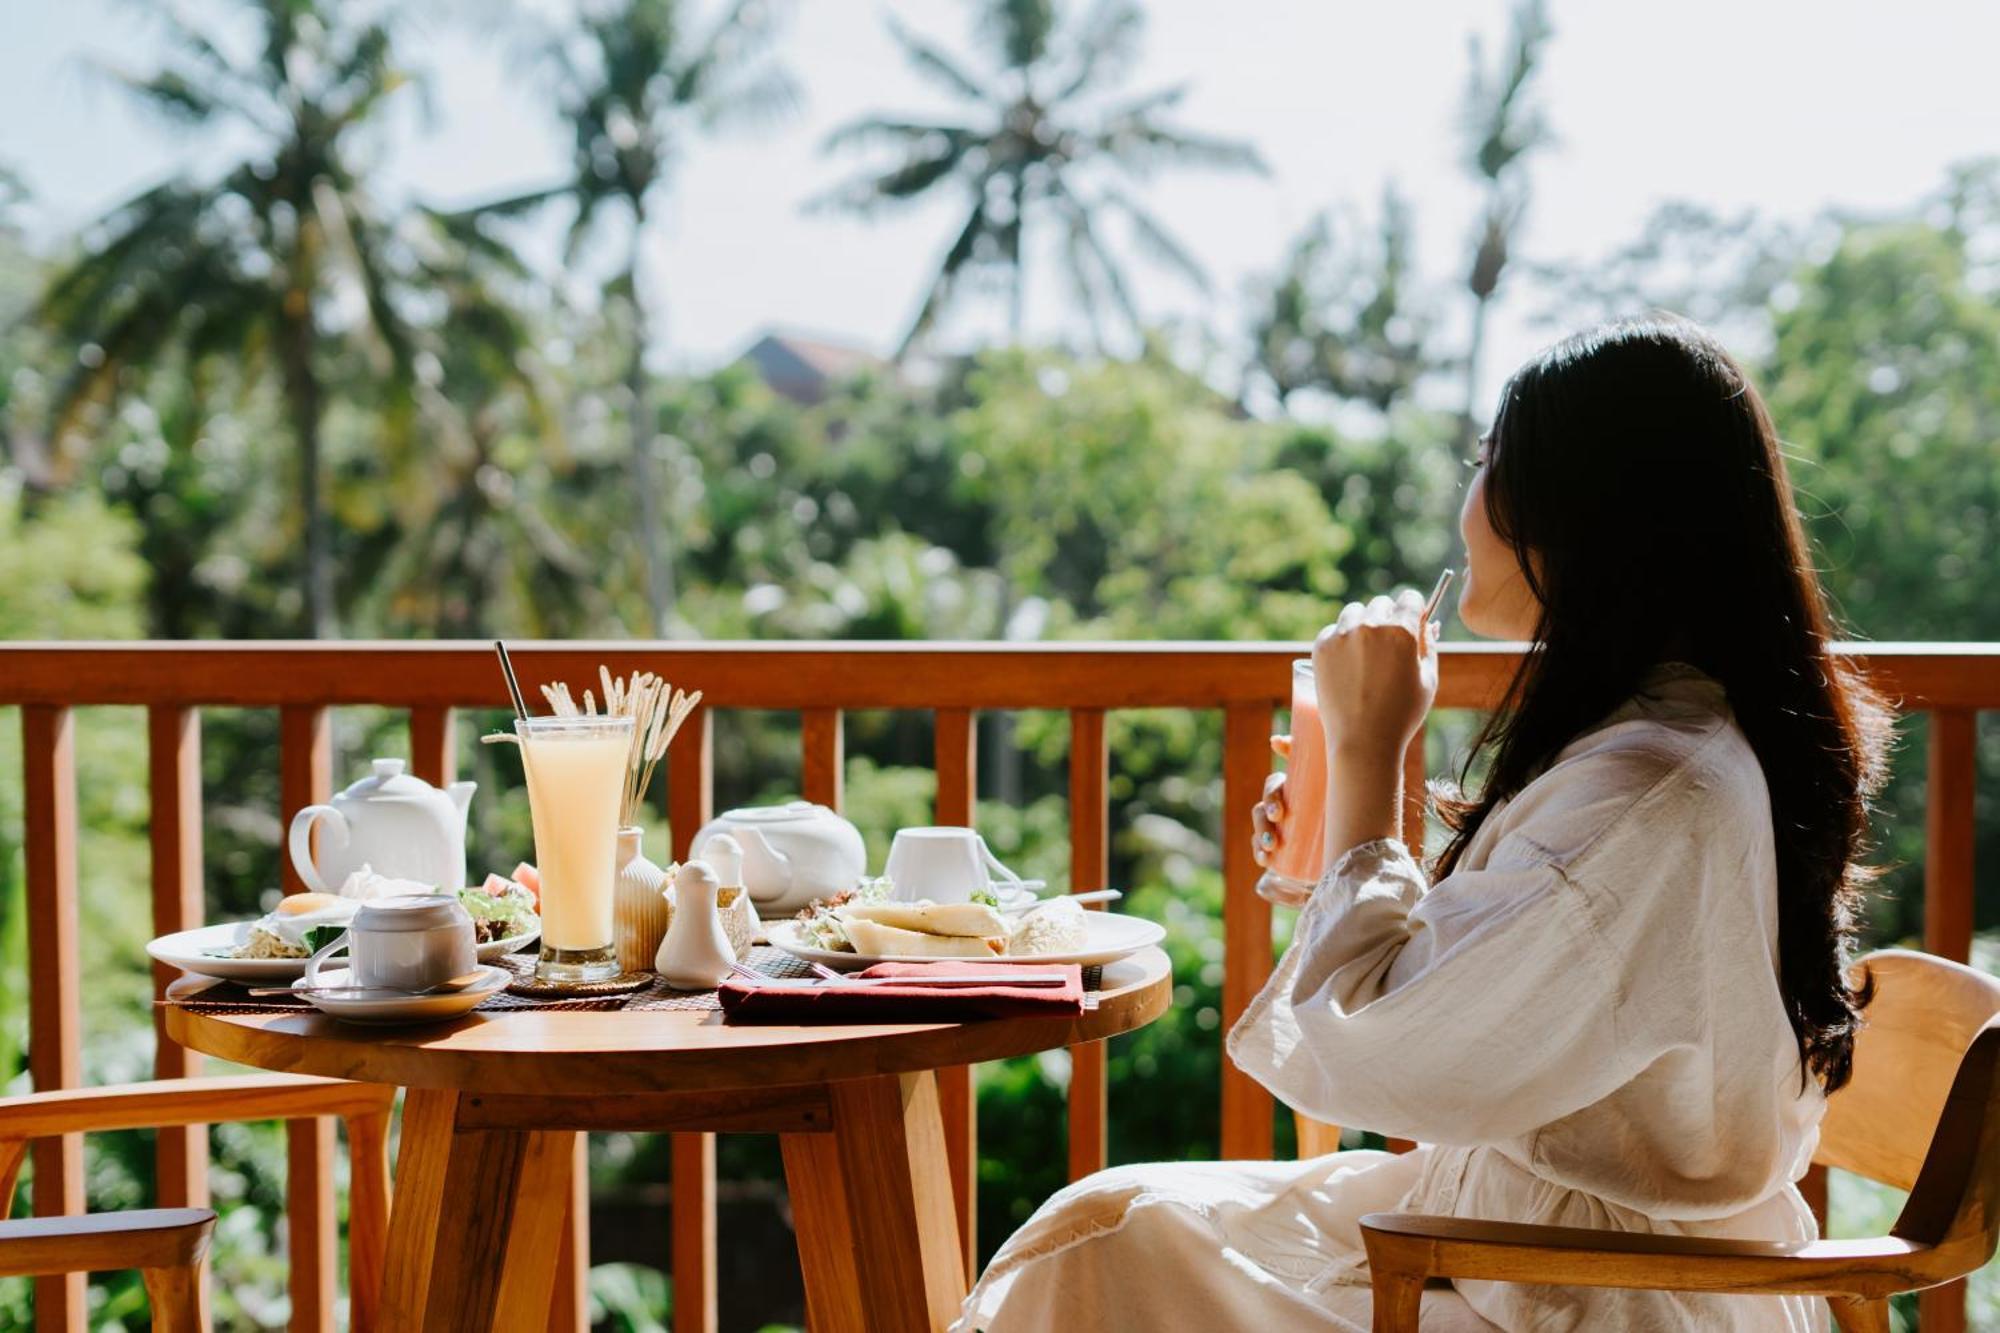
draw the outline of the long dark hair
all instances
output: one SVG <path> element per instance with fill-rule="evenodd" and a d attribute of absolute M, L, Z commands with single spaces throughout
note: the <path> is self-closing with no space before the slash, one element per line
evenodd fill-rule
<path fill-rule="evenodd" d="M 1495 805 L 1521 791 L 1569 742 L 1635 694 L 1650 667 L 1667 660 L 1686 661 L 1718 680 L 1766 776 L 1776 840 L 1781 986 L 1803 1063 L 1830 1093 L 1849 1078 L 1854 1036 L 1871 987 L 1850 985 L 1847 968 L 1862 884 L 1867 802 L 1881 780 L 1891 715 L 1858 672 L 1830 651 L 1831 619 L 1792 499 L 1784 457 L 1767 408 L 1742 370 L 1709 334 L 1687 321 L 1663 317 L 1614 323 L 1573 336 L 1536 357 L 1508 382 L 1491 434 L 1484 506 L 1495 532 L 1511 545 L 1541 606 L 1535 642 L 1472 750 L 1491 759 L 1477 799 L 1439 797 L 1440 812 L 1453 834 L 1437 869 L 1448 874 Z"/>

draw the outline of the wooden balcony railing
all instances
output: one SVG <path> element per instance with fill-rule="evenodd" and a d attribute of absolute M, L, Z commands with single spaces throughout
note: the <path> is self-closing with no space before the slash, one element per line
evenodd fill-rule
<path fill-rule="evenodd" d="M 1288 663 L 1301 649 L 1287 644 L 704 644 L 609 642 L 515 646 L 523 686 L 648 668 L 706 696 L 669 755 L 668 802 L 676 857 L 711 812 L 714 709 L 750 708 L 801 713 L 801 792 L 836 808 L 842 800 L 844 710 L 899 709 L 934 713 L 938 822 L 970 824 L 975 800 L 975 720 L 978 710 L 1064 710 L 1071 720 L 1070 799 L 1073 889 L 1102 887 L 1108 866 L 1106 713 L 1123 708 L 1218 710 L 1224 715 L 1222 857 L 1226 886 L 1223 1024 L 1232 1023 L 1273 967 L 1270 907 L 1255 895 L 1248 815 L 1271 763 L 1266 738 L 1289 689 Z M 0 704 L 22 707 L 30 984 L 30 1068 L 37 1089 L 72 1087 L 81 1082 L 76 785 L 72 709 L 100 705 L 144 706 L 149 718 L 154 933 L 201 924 L 200 710 L 206 706 L 278 709 L 282 814 L 326 798 L 331 784 L 330 709 L 351 704 L 407 709 L 414 772 L 437 784 L 453 776 L 453 709 L 507 707 L 487 644 L 123 643 L 0 645 Z M 1927 948 L 1965 960 L 1972 933 L 1976 711 L 2000 706 L 2000 645 L 1861 645 L 1849 648 L 1905 711 L 1927 713 L 1929 757 L 1925 909 Z M 288 1213 L 294 1330 L 333 1328 L 336 1246 L 330 1120 L 291 1126 Z M 686 1134 L 673 1144 L 673 1265 L 677 1330 L 713 1329 L 715 1321 L 714 1143 L 711 1136 Z M 1107 1138 L 1104 1051 L 1072 1052 L 1068 1165 L 1073 1178 L 1105 1165 Z M 1517 660 L 1517 645 L 1449 646 L 1443 651 L 1440 708 L 1491 708 Z M 1222 1154 L 1238 1159 L 1273 1153 L 1273 1104 L 1261 1088 L 1225 1065 L 1220 1092 Z M 942 1078 L 956 1195 L 970 1265 L 977 1128 L 969 1069 Z M 84 1184 L 79 1138 L 37 1144 L 32 1202 L 38 1215 L 82 1211 Z M 159 1202 L 196 1204 L 207 1198 L 205 1139 L 195 1130 L 171 1130 L 158 1140 Z M 36 1289 L 40 1329 L 83 1330 L 82 1280 L 51 1278 Z M 1925 1330 L 1962 1327 L 1962 1296 L 1948 1291 L 1924 1301 Z M 199 1060 L 160 1034 L 155 1068 L 159 1078 L 197 1074 Z M 576 1236 L 565 1266 L 579 1281 L 587 1266 L 587 1236 Z M 582 1302 L 558 1299 L 555 1327 L 575 1326 Z M 1304 1125 L 1302 1147 L 1325 1147 L 1329 1128 Z M 1422 736 L 1409 765 L 1422 774 Z"/>

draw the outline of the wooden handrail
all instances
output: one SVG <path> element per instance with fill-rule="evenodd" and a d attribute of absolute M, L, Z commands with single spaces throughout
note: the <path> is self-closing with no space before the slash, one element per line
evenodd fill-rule
<path fill-rule="evenodd" d="M 607 641 L 509 644 L 526 688 L 547 680 L 591 678 L 602 661 L 615 672 L 650 668 L 703 690 L 712 707 L 801 708 L 1209 708 L 1284 696 L 1284 666 L 1305 650 L 1290 643 L 1064 642 L 1011 643 L 865 642 L 836 643 Z M 169 704 L 271 707 L 289 704 L 479 707 L 506 708 L 507 702 L 486 642 L 270 642 L 249 643 L 110 642 L 0 644 L 0 704 Z M 1839 644 L 1836 651 L 1857 657 L 1904 709 L 2000 707 L 2000 644 L 1978 643 Z M 1440 707 L 1488 708 L 1496 701 L 1522 647 L 1516 643 L 1443 644 Z"/>
<path fill-rule="evenodd" d="M 918 709 L 935 715 L 938 822 L 972 823 L 978 712 L 1023 709 L 1063 711 L 1071 718 L 1072 887 L 1101 881 L 1109 834 L 1104 811 L 1107 714 L 1123 708 L 1184 708 L 1223 714 L 1224 1027 L 1233 1022 L 1272 967 L 1269 906 L 1249 891 L 1256 878 L 1247 814 L 1271 762 L 1264 737 L 1289 688 L 1288 664 L 1306 650 L 1296 643 L 827 643 L 613 641 L 510 644 L 523 684 L 650 669 L 706 696 L 668 756 L 668 804 L 676 858 L 713 811 L 714 710 L 744 708 L 801 712 L 801 791 L 836 807 L 843 793 L 845 710 Z M 279 709 L 284 814 L 325 794 L 330 781 L 327 718 L 335 706 L 370 705 L 409 710 L 414 769 L 434 783 L 452 776 L 454 709 L 507 707 L 487 642 L 23 643 L 0 645 L 0 706 L 23 706 L 29 923 L 37 972 L 31 1032 L 37 1088 L 74 1087 L 79 1080 L 76 941 L 77 885 L 72 709 L 100 705 L 147 706 L 152 750 L 155 922 L 162 930 L 200 922 L 199 709 L 209 706 Z M 1962 961 L 1970 947 L 1977 711 L 2000 708 L 2000 643 L 1839 644 L 1905 712 L 1930 716 L 1926 944 Z M 304 1327 L 328 1327 L 332 1306 L 331 1122 L 296 1124 L 290 1146 L 294 1305 Z M 714 1140 L 689 1133 L 674 1139 L 677 1331 L 699 1333 L 714 1326 Z M 1516 643 L 1443 645 L 1439 707 L 1481 709 L 1496 705 L 1523 649 Z M 1105 1082 L 1102 1049 L 1072 1052 L 1070 1170 L 1080 1173 L 1105 1161 Z M 976 1159 L 974 1082 L 968 1069 L 940 1078 L 957 1199 L 970 1259 Z M 1225 1065 L 1221 1095 L 1224 1156 L 1269 1156 L 1273 1105 L 1259 1086 Z M 75 1139 L 52 1140 L 37 1163 L 37 1211 L 80 1207 L 82 1167 Z M 206 1193 L 197 1137 L 163 1139 L 161 1199 L 194 1203 Z M 73 1278 L 43 1280 L 42 1328 L 82 1329 L 81 1289 Z M 163 1044 L 157 1074 L 195 1073 L 194 1061 Z M 1959 1296 L 1926 1293 L 1927 1321 Z M 587 1240 L 578 1233 L 570 1270 L 587 1263 Z M 1414 750 L 1405 775 L 1413 785 L 1424 771 Z M 1421 809 L 1413 800 L 1404 811 L 1414 836 Z M 575 1321 L 558 1303 L 556 1327 Z"/>

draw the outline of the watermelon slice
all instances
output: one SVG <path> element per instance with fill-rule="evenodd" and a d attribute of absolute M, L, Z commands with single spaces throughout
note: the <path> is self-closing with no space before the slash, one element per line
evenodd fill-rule
<path fill-rule="evenodd" d="M 538 869 L 532 863 L 522 862 L 516 866 L 509 877 L 529 890 L 534 897 L 539 908 L 541 886 Z"/>

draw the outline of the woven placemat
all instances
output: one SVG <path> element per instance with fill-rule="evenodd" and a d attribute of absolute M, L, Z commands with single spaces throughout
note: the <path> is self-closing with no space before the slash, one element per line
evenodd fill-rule
<path fill-rule="evenodd" d="M 481 1014 L 527 1011 L 596 1011 L 607 1010 L 713 1012 L 721 1009 L 716 990 L 680 991 L 668 987 L 658 976 L 650 976 L 639 990 L 598 996 L 547 998 L 517 993 L 510 988 L 497 992 L 474 1009 Z M 287 996 L 252 997 L 240 983 L 221 981 L 196 993 L 168 1001 L 193 1012 L 218 1014 L 304 1012 L 313 1009 L 304 999 Z M 743 958 L 746 965 L 774 978 L 809 978 L 815 975 L 804 962 L 773 946 L 757 945 Z M 532 976 L 536 955 L 524 953 L 504 956 L 496 964 L 519 976 Z M 1097 992 L 1101 983 L 1101 968 L 1082 969 L 1085 992 Z M 1096 1008 L 1096 995 L 1086 993 L 1086 1008 Z"/>
<path fill-rule="evenodd" d="M 505 989 L 514 995 L 541 1000 L 574 999 L 594 999 L 632 994 L 648 988 L 656 978 L 650 973 L 625 973 L 599 981 L 572 983 L 550 983 L 539 980 L 536 975 L 537 961 L 533 954 L 513 954 L 497 959 L 497 964 L 513 975 Z"/>

